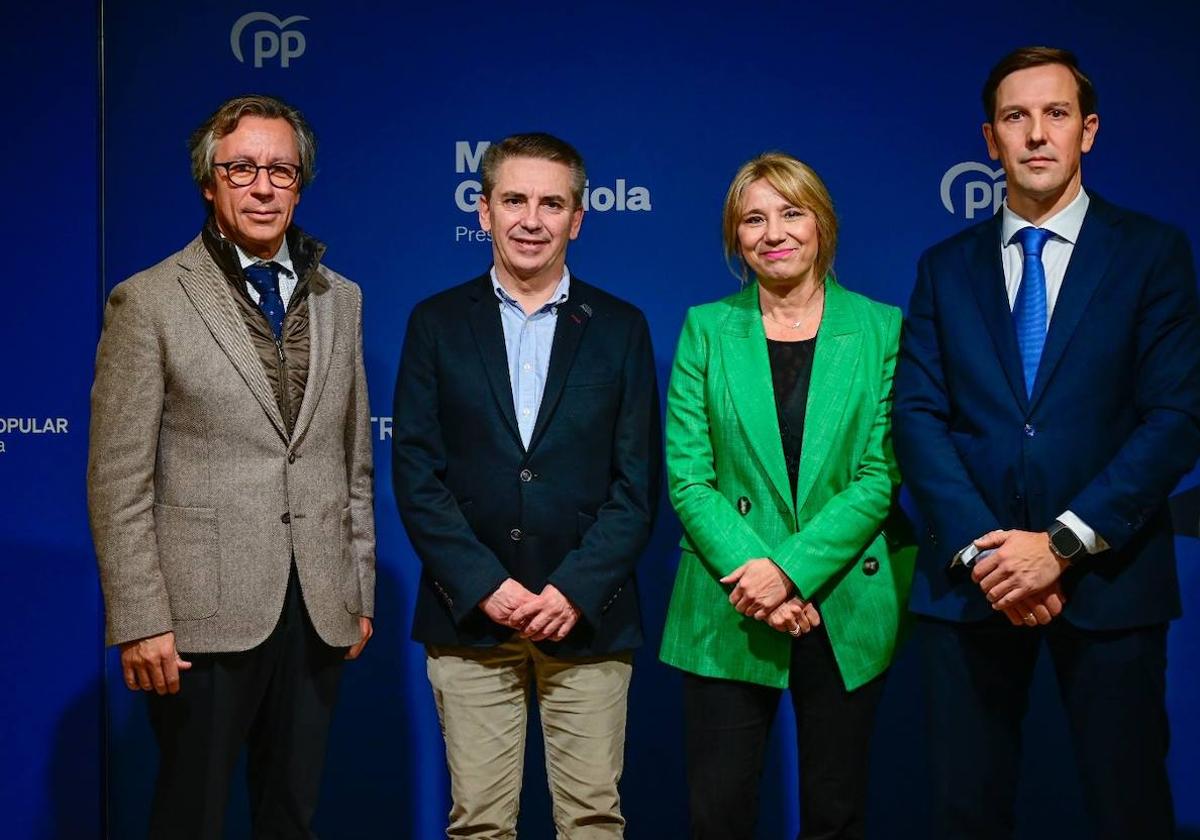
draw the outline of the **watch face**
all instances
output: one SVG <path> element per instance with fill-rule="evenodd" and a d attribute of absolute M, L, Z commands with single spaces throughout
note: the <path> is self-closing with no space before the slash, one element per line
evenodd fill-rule
<path fill-rule="evenodd" d="M 1082 549 L 1082 543 L 1076 534 L 1068 527 L 1059 524 L 1050 535 L 1051 544 L 1056 553 L 1065 558 L 1071 558 Z"/>

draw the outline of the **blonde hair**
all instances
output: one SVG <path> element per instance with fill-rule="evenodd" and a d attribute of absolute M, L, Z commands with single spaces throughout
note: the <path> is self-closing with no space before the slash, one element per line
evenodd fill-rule
<path fill-rule="evenodd" d="M 780 152 L 766 152 L 748 161 L 739 168 L 728 189 L 723 210 L 723 242 L 726 261 L 731 271 L 745 284 L 750 280 L 748 267 L 741 253 L 738 232 L 742 214 L 742 202 L 745 191 L 755 181 L 764 180 L 787 201 L 812 213 L 815 219 L 818 237 L 818 249 L 813 272 L 820 282 L 831 272 L 837 245 L 838 225 L 831 197 L 824 183 L 814 170 L 793 156 Z"/>

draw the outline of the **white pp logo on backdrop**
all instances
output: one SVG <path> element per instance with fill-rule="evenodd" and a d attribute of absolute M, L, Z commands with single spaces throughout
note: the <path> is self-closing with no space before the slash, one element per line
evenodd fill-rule
<path fill-rule="evenodd" d="M 230 36 L 230 45 L 235 58 L 242 63 L 246 63 L 241 48 L 241 37 L 244 30 L 253 23 L 269 23 L 275 26 L 278 32 L 268 28 L 259 28 L 253 32 L 253 63 L 255 68 L 261 68 L 265 59 L 278 58 L 281 67 L 287 68 L 291 60 L 304 54 L 306 47 L 306 41 L 302 32 L 286 28 L 295 23 L 310 20 L 304 15 L 294 15 L 281 20 L 274 15 L 266 12 L 251 12 L 242 16 L 234 23 Z"/>
<path fill-rule="evenodd" d="M 956 182 L 963 174 L 974 173 L 985 176 L 985 178 L 974 178 L 963 182 L 963 199 L 962 212 L 966 219 L 975 219 L 976 211 L 988 210 L 993 214 L 998 211 L 1003 202 L 1006 191 L 1006 182 L 1003 178 L 1004 172 L 1002 167 L 993 170 L 985 164 L 972 161 L 959 163 L 949 168 L 943 176 L 940 187 L 941 201 L 948 213 L 957 214 L 952 197 L 952 191 Z"/>

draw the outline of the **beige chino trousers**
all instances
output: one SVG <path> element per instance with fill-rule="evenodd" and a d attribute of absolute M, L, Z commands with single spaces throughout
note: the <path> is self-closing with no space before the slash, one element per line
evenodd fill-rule
<path fill-rule="evenodd" d="M 558 658 L 547 655 L 526 639 L 516 638 L 494 648 L 427 646 L 427 669 L 446 746 L 453 800 L 446 837 L 509 840 L 515 839 L 531 688 L 535 690 L 542 724 L 547 773 L 558 840 L 606 840 L 623 837 L 624 820 L 620 812 L 618 784 L 623 768 L 628 689 L 632 670 L 632 653 L 586 658 Z"/>

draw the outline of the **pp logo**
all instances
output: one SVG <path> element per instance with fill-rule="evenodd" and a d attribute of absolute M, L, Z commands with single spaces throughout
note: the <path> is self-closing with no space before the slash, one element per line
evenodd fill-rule
<path fill-rule="evenodd" d="M 974 178 L 963 183 L 963 212 L 966 219 L 974 219 L 977 210 L 990 210 L 992 214 L 998 211 L 1004 199 L 1006 190 L 1006 181 L 1002 179 L 1004 172 L 1002 167 L 993 170 L 983 163 L 969 161 L 956 164 L 948 169 L 941 180 L 940 191 L 942 204 L 949 213 L 956 214 L 952 196 L 952 191 L 956 182 L 963 174 L 976 173 L 987 178 Z"/>
<path fill-rule="evenodd" d="M 292 24 L 310 19 L 302 15 L 295 15 L 281 20 L 268 12 L 251 12 L 242 16 L 234 23 L 230 36 L 230 45 L 235 58 L 242 63 L 246 62 L 241 47 L 241 37 L 244 30 L 253 23 L 271 23 L 280 31 L 274 31 L 269 28 L 261 28 L 254 31 L 253 48 L 254 67 L 261 68 L 265 59 L 278 57 L 281 67 L 288 68 L 291 59 L 301 56 L 306 50 L 306 39 L 300 31 L 286 29 Z"/>

